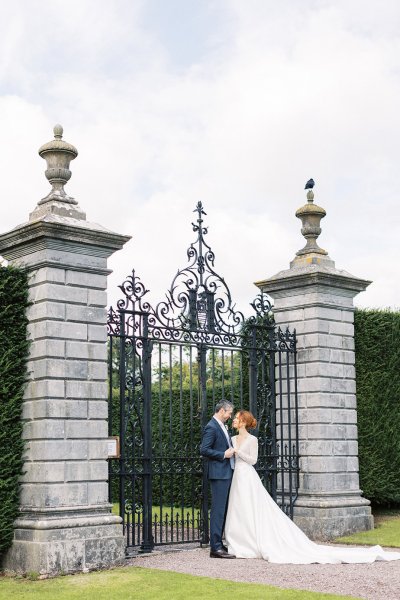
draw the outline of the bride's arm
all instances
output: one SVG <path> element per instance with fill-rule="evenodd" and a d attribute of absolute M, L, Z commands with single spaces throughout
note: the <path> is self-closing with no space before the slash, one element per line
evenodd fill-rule
<path fill-rule="evenodd" d="M 249 441 L 245 450 L 239 448 L 235 451 L 238 456 L 243 460 L 248 463 L 252 465 L 256 464 L 258 457 L 258 441 L 256 437 L 252 436 L 253 439 Z"/>

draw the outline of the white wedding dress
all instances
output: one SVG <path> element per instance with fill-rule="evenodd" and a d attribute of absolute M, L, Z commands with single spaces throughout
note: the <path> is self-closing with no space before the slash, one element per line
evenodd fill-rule
<path fill-rule="evenodd" d="M 258 450 L 258 442 L 256 437 L 249 435 L 240 445 L 235 456 L 235 466 L 230 493 L 225 528 L 225 536 L 229 552 L 240 558 L 262 558 L 272 563 L 292 564 L 331 563 L 370 563 L 378 561 L 400 560 L 400 552 L 386 552 L 379 545 L 368 548 L 348 548 L 320 545 L 312 542 L 278 506 L 265 489 L 253 465 L 257 462 Z M 232 441 L 235 448 L 237 436 L 233 436 Z"/>

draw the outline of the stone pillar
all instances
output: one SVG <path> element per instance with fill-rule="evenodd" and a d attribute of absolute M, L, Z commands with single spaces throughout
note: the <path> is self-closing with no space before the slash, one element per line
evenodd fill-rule
<path fill-rule="evenodd" d="M 30 272 L 30 288 L 29 331 L 32 342 L 28 367 L 29 375 L 23 406 L 24 434 L 26 449 L 20 504 L 21 514 L 15 524 L 14 542 L 3 563 L 3 568 L 19 572 L 33 571 L 45 574 L 93 569 L 117 563 L 123 558 L 125 546 L 120 518 L 111 514 L 111 506 L 108 502 L 107 428 L 107 350 L 106 315 L 107 259 L 130 238 L 113 233 L 96 224 L 90 223 L 76 201 L 66 194 L 63 187 L 70 177 L 69 162 L 77 156 L 76 148 L 62 140 L 62 127 L 57 125 L 54 129 L 55 139 L 40 148 L 39 153 L 47 162 L 46 176 L 53 186 L 49 195 L 38 203 L 28 222 L 0 236 L 0 254 L 13 264 L 25 266 Z"/>
<path fill-rule="evenodd" d="M 296 328 L 298 336 L 298 372 L 300 459 L 300 489 L 294 512 L 294 520 L 310 538 L 323 540 L 374 527 L 369 501 L 361 497 L 362 492 L 359 488 L 354 341 L 354 313 L 353 298 L 371 283 L 353 276 L 345 271 L 336 269 L 334 263 L 316 241 L 321 231 L 320 222 L 326 211 L 313 203 L 314 193 L 310 188 L 307 195 L 308 203 L 295 213 L 303 223 L 302 233 L 307 240 L 306 246 L 297 253 L 289 268 L 272 277 L 256 283 L 259 288 L 273 297 L 275 321 L 282 327 Z"/>

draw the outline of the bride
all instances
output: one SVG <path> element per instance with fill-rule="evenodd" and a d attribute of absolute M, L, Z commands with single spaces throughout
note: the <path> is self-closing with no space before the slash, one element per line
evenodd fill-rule
<path fill-rule="evenodd" d="M 312 542 L 278 506 L 265 489 L 253 465 L 257 462 L 258 452 L 258 443 L 257 438 L 248 433 L 248 429 L 254 429 L 257 423 L 252 413 L 240 409 L 233 421 L 233 427 L 238 431 L 238 435 L 232 437 L 235 454 L 235 468 L 229 498 L 225 527 L 225 536 L 229 553 L 239 558 L 262 558 L 272 563 L 301 564 L 322 563 L 371 563 L 378 560 L 385 561 L 400 560 L 400 552 L 386 552 L 379 545 L 368 548 L 348 548 L 320 545 Z"/>

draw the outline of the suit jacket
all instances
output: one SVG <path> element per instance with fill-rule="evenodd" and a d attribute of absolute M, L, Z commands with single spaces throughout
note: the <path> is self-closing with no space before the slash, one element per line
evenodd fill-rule
<path fill-rule="evenodd" d="M 207 473 L 208 479 L 231 479 L 233 472 L 230 464 L 230 460 L 224 457 L 224 453 L 230 447 L 221 427 L 213 417 L 207 424 L 204 429 L 200 450 L 200 454 L 207 459 Z"/>

